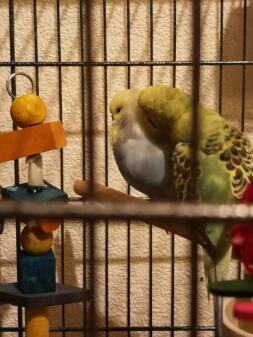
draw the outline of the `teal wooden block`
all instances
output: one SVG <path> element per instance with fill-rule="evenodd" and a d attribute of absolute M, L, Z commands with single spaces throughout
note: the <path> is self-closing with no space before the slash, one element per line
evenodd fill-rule
<path fill-rule="evenodd" d="M 32 201 L 36 200 L 40 201 L 61 200 L 65 201 L 68 199 L 68 195 L 63 191 L 59 189 L 51 184 L 45 181 L 44 182 L 45 186 L 38 192 L 36 193 L 32 193 L 29 188 L 29 184 L 25 183 L 20 184 L 5 188 L 2 188 L 2 195 L 4 199 L 10 199 L 18 201 L 27 201 L 31 200 Z"/>
<path fill-rule="evenodd" d="M 33 256 L 26 254 L 22 249 L 19 255 L 18 253 L 17 264 L 18 287 L 21 292 L 26 294 L 30 294 L 48 292 L 54 292 L 56 289 L 56 278 L 55 274 L 56 268 L 56 263 L 54 254 L 52 248 L 48 253 L 41 255 L 37 256 Z"/>

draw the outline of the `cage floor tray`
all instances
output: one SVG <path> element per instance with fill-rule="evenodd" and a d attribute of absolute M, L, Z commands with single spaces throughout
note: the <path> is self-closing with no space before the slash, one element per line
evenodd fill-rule
<path fill-rule="evenodd" d="M 56 284 L 56 291 L 52 292 L 36 294 L 25 294 L 21 293 L 17 287 L 17 283 L 5 283 L 0 285 L 0 304 L 11 304 L 16 306 L 31 307 L 51 306 L 72 303 L 84 302 L 85 301 L 90 300 L 90 291 L 86 289 L 77 287 L 72 285 L 60 284 Z"/>
<path fill-rule="evenodd" d="M 210 283 L 209 288 L 210 292 L 215 295 L 221 296 L 236 297 L 253 297 L 253 280 L 251 279 L 244 279 L 242 280 L 229 280 Z"/>

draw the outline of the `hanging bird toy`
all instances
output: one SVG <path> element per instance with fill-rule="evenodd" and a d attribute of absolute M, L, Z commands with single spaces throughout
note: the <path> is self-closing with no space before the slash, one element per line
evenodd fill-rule
<path fill-rule="evenodd" d="M 62 123 L 58 121 L 44 123 L 47 115 L 47 107 L 42 98 L 34 93 L 35 87 L 32 78 L 24 73 L 14 73 L 8 79 L 6 85 L 7 91 L 13 99 L 10 110 L 11 117 L 16 127 L 20 129 L 0 135 L 0 163 L 25 157 L 28 165 L 28 182 L 2 188 L 2 198 L 20 201 L 44 201 L 61 200 L 65 202 L 69 199 L 66 193 L 43 179 L 43 162 L 41 153 L 62 148 L 67 144 Z M 49 306 L 82 301 L 88 297 L 85 289 L 56 283 L 56 262 L 53 250 L 53 231 L 59 227 L 60 219 L 52 220 L 47 218 L 39 220 L 27 220 L 21 233 L 20 240 L 21 247 L 17 251 L 17 283 L 0 284 L 0 302 L 21 306 L 25 306 L 26 337 L 49 337 Z M 11 92 L 11 83 L 17 76 L 25 76 L 31 83 L 32 89 L 30 93 L 17 97 Z"/>

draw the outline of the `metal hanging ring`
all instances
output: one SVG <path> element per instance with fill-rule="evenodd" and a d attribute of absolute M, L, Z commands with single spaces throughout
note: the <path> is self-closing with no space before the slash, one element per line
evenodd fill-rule
<path fill-rule="evenodd" d="M 31 93 L 35 93 L 34 92 L 35 85 L 33 80 L 32 77 L 31 78 L 28 74 L 21 72 L 16 72 L 18 73 L 13 73 L 8 79 L 6 83 L 6 88 L 8 93 L 11 97 L 15 99 L 16 97 L 12 92 L 10 87 L 11 81 L 15 77 L 20 75 L 25 77 L 28 78 L 31 83 L 32 87 L 32 89 Z"/>

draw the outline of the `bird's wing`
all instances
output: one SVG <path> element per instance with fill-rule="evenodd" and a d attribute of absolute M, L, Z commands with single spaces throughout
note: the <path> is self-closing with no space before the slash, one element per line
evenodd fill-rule
<path fill-rule="evenodd" d="M 218 132 L 213 132 L 206 137 L 202 143 L 202 152 L 207 156 L 215 156 L 218 163 L 222 166 L 223 170 L 229 174 L 230 180 L 231 192 L 235 199 L 240 199 L 243 195 L 247 186 L 253 178 L 253 150 L 249 141 L 245 135 L 236 128 L 231 126 L 226 122 Z"/>
<path fill-rule="evenodd" d="M 226 124 L 223 129 L 211 133 L 207 136 L 202 138 L 200 144 L 200 149 L 198 153 L 199 164 L 197 169 L 198 187 L 197 191 L 201 193 L 201 182 L 210 180 L 210 176 L 217 176 L 221 181 L 220 177 L 225 178 L 226 183 L 230 189 L 231 198 L 240 199 L 243 195 L 246 188 L 253 178 L 253 149 L 249 141 L 245 135 L 237 129 Z M 187 200 L 191 198 L 193 189 L 190 172 L 191 160 L 191 151 L 189 143 L 178 143 L 172 155 L 174 179 L 179 199 L 183 200 Z M 202 190 L 202 195 L 199 196 L 201 200 L 208 202 L 226 202 L 225 196 L 203 194 Z"/>
<path fill-rule="evenodd" d="M 248 184 L 252 180 L 253 172 L 253 153 L 251 145 L 243 133 L 232 127 L 226 127 L 227 131 L 220 129 L 219 131 L 210 133 L 206 138 L 202 138 L 200 144 L 200 149 L 198 152 L 198 166 L 195 173 L 197 176 L 197 184 L 196 189 L 198 200 L 213 204 L 224 203 L 230 203 L 234 200 L 240 198 L 243 194 Z M 231 246 L 226 226 L 221 223 L 207 223 L 204 231 L 215 248 L 215 260 L 204 251 L 204 258 L 205 272 L 207 279 L 214 281 L 225 278 L 231 255 Z M 174 180 L 179 200 L 185 200 L 192 199 L 194 191 L 191 175 L 191 149 L 189 143 L 178 143 L 176 146 L 172 156 Z"/>
<path fill-rule="evenodd" d="M 211 203 L 228 202 L 232 196 L 230 184 L 230 174 L 225 169 L 225 165 L 216 154 L 211 154 L 207 155 L 201 151 L 199 151 L 197 173 L 197 184 L 196 188 L 197 196 L 200 201 L 210 202 Z M 200 227 L 206 235 L 214 248 L 214 255 L 210 256 L 206 250 L 203 251 L 204 267 L 207 285 L 211 279 L 211 281 L 223 279 L 227 272 L 231 256 L 231 247 L 225 225 L 221 223 L 206 223 L 204 227 Z M 190 165 L 191 157 L 191 152 L 189 144 L 178 143 L 173 154 L 174 174 L 174 179 L 178 197 L 183 200 L 191 199 L 194 195 L 193 182 L 192 182 Z M 213 164 L 215 168 L 213 171 Z"/>

